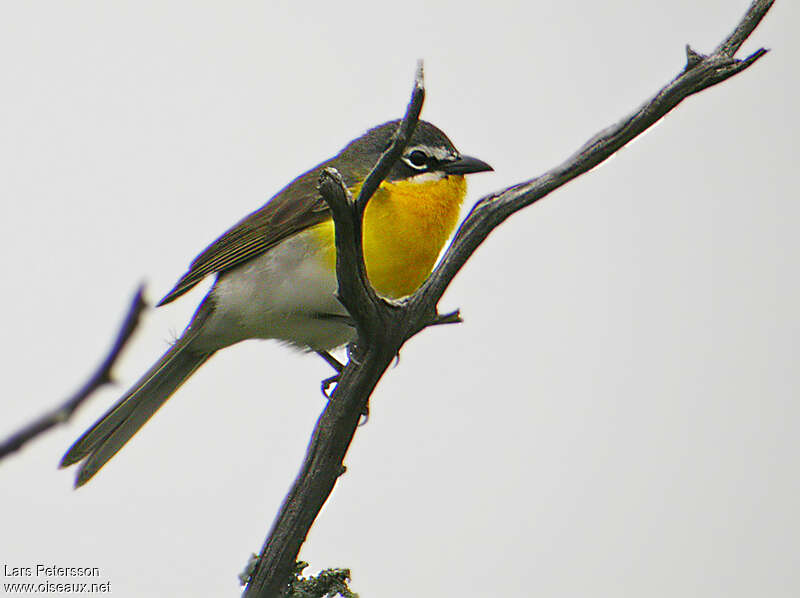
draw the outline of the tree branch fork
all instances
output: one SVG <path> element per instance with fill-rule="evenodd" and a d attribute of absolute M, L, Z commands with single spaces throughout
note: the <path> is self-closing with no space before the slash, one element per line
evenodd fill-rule
<path fill-rule="evenodd" d="M 362 247 L 362 219 L 367 202 L 403 151 L 417 123 L 424 98 L 423 69 L 419 63 L 410 102 L 392 142 L 370 174 L 358 197 L 353 198 L 336 169 L 327 169 L 320 175 L 319 190 L 333 214 L 337 259 L 338 296 L 355 322 L 358 340 L 329 403 L 317 422 L 303 466 L 273 525 L 243 596 L 269 598 L 282 594 L 307 531 L 344 468 L 343 461 L 360 417 L 377 382 L 405 342 L 428 326 L 461 322 L 459 312 L 440 315 L 436 306 L 453 278 L 488 235 L 509 216 L 545 197 L 554 190 L 600 164 L 690 96 L 746 70 L 767 53 L 762 47 L 740 61 L 734 56 L 770 8 L 775 0 L 754 0 L 733 32 L 707 57 L 686 46 L 686 64 L 679 74 L 638 109 L 588 140 L 577 152 L 544 174 L 479 199 L 467 215 L 431 275 L 414 294 L 396 302 L 379 296 L 368 282 Z"/>

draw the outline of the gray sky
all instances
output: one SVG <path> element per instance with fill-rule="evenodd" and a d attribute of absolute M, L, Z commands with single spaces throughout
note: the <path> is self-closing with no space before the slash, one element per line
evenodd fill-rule
<path fill-rule="evenodd" d="M 340 481 L 300 554 L 312 567 L 351 566 L 361 596 L 796 597 L 800 583 L 798 345 L 798 187 L 796 178 L 798 6 L 780 1 L 744 50 L 767 46 L 773 51 L 745 74 L 690 99 L 615 158 L 502 225 L 476 254 L 448 290 L 441 309 L 462 308 L 465 324 L 427 331 L 410 342 L 371 400 L 372 418 L 358 433 Z M 0 126 L 0 245 L 4 260 L 2 436 L 62 399 L 83 381 L 105 351 L 137 282 L 147 280 L 151 300 L 160 298 L 205 245 L 302 171 L 331 155 L 368 127 L 403 114 L 417 57 L 425 58 L 428 96 L 422 115 L 444 129 L 461 150 L 490 162 L 497 172 L 472 177 L 468 206 L 481 195 L 538 174 L 561 161 L 589 137 L 639 105 L 683 68 L 685 43 L 708 52 L 733 28 L 748 2 L 707 0 L 529 4 L 500 1 L 489 3 L 406 2 L 382 9 L 378 4 L 341 2 L 324 7 L 272 2 L 5 2 L 0 10 L 0 71 L 4 85 Z M 182 329 L 204 291 L 198 290 L 176 304 L 149 313 L 117 371 L 120 385 L 100 393 L 70 422 L 1 464 L 0 562 L 12 566 L 98 566 L 116 596 L 237 596 L 236 575 L 260 544 L 297 470 L 323 401 L 317 388 L 330 369 L 321 360 L 266 342 L 248 342 L 222 352 L 197 373 L 98 477 L 77 493 L 71 489 L 74 472 L 54 469 L 63 451 L 156 358 Z"/>

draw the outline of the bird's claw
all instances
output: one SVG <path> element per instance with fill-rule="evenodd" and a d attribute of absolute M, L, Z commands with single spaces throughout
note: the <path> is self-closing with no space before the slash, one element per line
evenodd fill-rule
<path fill-rule="evenodd" d="M 328 391 L 331 386 L 338 383 L 341 375 L 337 373 L 333 376 L 326 378 L 321 381 L 321 392 L 327 399 L 331 400 L 332 391 L 330 394 Z"/>
<path fill-rule="evenodd" d="M 358 425 L 359 427 L 363 426 L 367 424 L 369 419 L 369 403 L 366 403 L 361 413 L 360 417 L 363 418 L 359 423 Z"/>

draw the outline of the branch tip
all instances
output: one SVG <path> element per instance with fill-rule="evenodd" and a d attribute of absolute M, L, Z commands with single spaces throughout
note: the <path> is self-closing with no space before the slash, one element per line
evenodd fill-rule
<path fill-rule="evenodd" d="M 18 450 L 25 444 L 51 428 L 68 421 L 81 404 L 99 388 L 113 381 L 111 371 L 119 355 L 138 326 L 140 316 L 147 304 L 144 298 L 144 284 L 141 284 L 134 295 L 127 312 L 110 349 L 103 361 L 84 385 L 60 406 L 46 413 L 19 430 L 6 440 L 0 442 L 0 459 Z"/>
<path fill-rule="evenodd" d="M 686 46 L 686 56 L 687 60 L 685 70 L 689 70 L 693 68 L 699 64 L 705 57 L 701 54 L 693 50 L 688 43 Z"/>
<path fill-rule="evenodd" d="M 438 314 L 429 325 L 430 326 L 464 323 L 462 318 L 458 309 L 454 311 L 446 314 Z"/>
<path fill-rule="evenodd" d="M 359 212 L 363 214 L 366 204 L 388 174 L 390 169 L 403 152 L 417 125 L 424 100 L 425 92 L 422 62 L 418 61 L 412 94 L 404 116 L 397 128 L 388 147 L 365 179 L 356 201 Z"/>
<path fill-rule="evenodd" d="M 322 197 L 332 210 L 348 205 L 352 203 L 352 197 L 348 190 L 341 174 L 336 168 L 330 167 L 326 167 L 320 174 L 318 184 L 319 190 Z"/>
<path fill-rule="evenodd" d="M 733 57 L 753 31 L 757 27 L 774 3 L 774 0 L 753 0 L 742 19 L 734 30 L 716 49 L 714 53 L 721 53 Z"/>
<path fill-rule="evenodd" d="M 757 50 L 747 57 L 739 62 L 745 65 L 743 68 L 747 68 L 756 61 L 763 57 L 765 55 L 770 52 L 770 49 L 761 47 Z"/>

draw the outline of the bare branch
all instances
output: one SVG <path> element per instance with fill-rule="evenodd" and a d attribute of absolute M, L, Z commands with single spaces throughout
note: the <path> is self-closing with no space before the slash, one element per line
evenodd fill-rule
<path fill-rule="evenodd" d="M 687 48 L 687 67 L 673 80 L 633 113 L 592 137 L 574 154 L 561 164 L 534 179 L 521 183 L 479 200 L 461 225 L 448 249 L 436 269 L 410 301 L 414 303 L 435 305 L 453 278 L 473 252 L 500 223 L 517 211 L 541 199 L 554 190 L 603 162 L 623 146 L 645 131 L 689 96 L 725 80 L 749 67 L 768 52 L 761 48 L 743 60 L 734 59 L 722 50 L 709 56 L 703 56 Z M 760 9 L 763 2 L 756 2 L 751 10 Z M 749 12 L 743 19 L 753 22 Z"/>
<path fill-rule="evenodd" d="M 748 9 L 740 22 L 733 32 L 715 49 L 714 54 L 724 54 L 732 57 L 740 48 L 770 9 L 775 0 L 754 0 Z"/>
<path fill-rule="evenodd" d="M 320 191 L 332 210 L 336 233 L 337 271 L 340 298 L 347 308 L 359 331 L 359 347 L 351 355 L 328 405 L 318 420 L 301 470 L 263 547 L 256 570 L 245 592 L 246 597 L 275 598 L 287 587 L 298 552 L 311 525 L 344 468 L 343 460 L 361 415 L 376 384 L 404 343 L 427 326 L 460 321 L 458 312 L 439 316 L 436 308 L 439 300 L 454 277 L 475 250 L 499 224 L 514 213 L 544 197 L 557 188 L 598 165 L 627 143 L 650 127 L 686 98 L 748 68 L 765 54 L 762 48 L 741 61 L 732 57 L 774 2 L 768 0 L 756 0 L 732 34 L 708 57 L 687 48 L 687 65 L 676 77 L 636 111 L 593 137 L 565 162 L 536 178 L 518 184 L 480 199 L 465 219 L 436 269 L 415 294 L 401 301 L 388 301 L 377 296 L 366 277 L 361 244 L 361 222 L 366 201 L 383 179 L 413 130 L 422 102 L 421 70 L 417 77 L 411 102 L 393 144 L 370 174 L 368 184 L 354 203 L 337 172 L 329 170 L 321 176 Z"/>
<path fill-rule="evenodd" d="M 103 385 L 112 382 L 111 371 L 120 353 L 132 335 L 138 324 L 140 316 L 146 305 L 143 296 L 144 286 L 140 286 L 134 296 L 130 306 L 113 344 L 108 354 L 95 372 L 76 393 L 58 408 L 43 415 L 12 435 L 0 444 L 0 459 L 18 450 L 29 441 L 55 426 L 68 421 L 81 404 L 95 391 Z"/>
<path fill-rule="evenodd" d="M 386 311 L 396 309 L 393 304 L 379 297 L 372 288 L 367 278 L 362 245 L 362 223 L 365 206 L 402 153 L 416 126 L 424 99 L 422 62 L 418 64 L 410 103 L 390 145 L 368 175 L 355 202 L 336 169 L 327 169 L 320 175 L 320 192 L 331 209 L 335 225 L 339 297 L 355 322 L 360 342 L 358 355 L 351 358 L 316 426 L 301 470 L 275 521 L 255 564 L 253 573 L 244 593 L 245 597 L 275 597 L 285 590 L 294 570 L 296 558 L 312 524 L 344 468 L 343 461 L 370 395 L 396 353 L 391 342 L 385 342 L 378 334 L 382 330 Z M 358 367 L 363 358 L 379 365 L 368 368 Z M 349 389 L 344 396 L 339 387 Z"/>
<path fill-rule="evenodd" d="M 451 324 L 462 323 L 463 321 L 460 314 L 460 310 L 456 310 L 446 314 L 439 314 L 435 317 L 433 321 L 428 324 L 430 326 L 442 325 L 447 324 Z"/>

